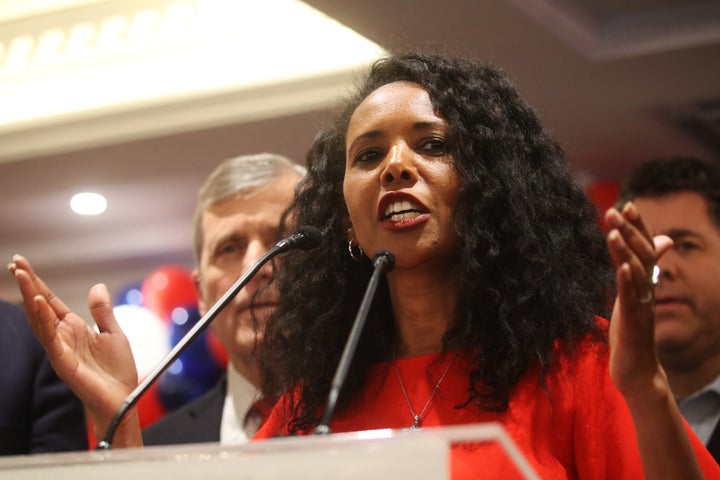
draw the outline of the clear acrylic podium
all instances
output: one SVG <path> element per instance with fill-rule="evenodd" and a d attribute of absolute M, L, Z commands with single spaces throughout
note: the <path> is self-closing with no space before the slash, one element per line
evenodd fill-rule
<path fill-rule="evenodd" d="M 515 466 L 519 478 L 539 480 L 537 475 L 499 424 L 488 423 L 484 424 L 431 428 L 420 431 L 380 430 L 313 436 L 278 438 L 237 446 L 224 446 L 217 444 L 195 444 L 80 452 L 7 457 L 0 457 L 0 479 L 15 480 L 38 479 L 87 480 L 193 480 L 197 479 L 258 480 L 315 479 L 372 480 L 439 480 L 448 478 L 449 448 L 455 442 L 491 443 Z"/>

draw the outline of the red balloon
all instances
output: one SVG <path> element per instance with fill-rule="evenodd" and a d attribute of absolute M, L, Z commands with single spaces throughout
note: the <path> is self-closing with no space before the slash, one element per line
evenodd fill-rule
<path fill-rule="evenodd" d="M 211 357 L 216 364 L 222 369 L 226 369 L 229 361 L 229 359 L 227 351 L 215 333 L 212 329 L 207 329 L 206 341 Z"/>
<path fill-rule="evenodd" d="M 619 195 L 619 185 L 613 181 L 601 181 L 590 185 L 585 191 L 588 197 L 596 207 L 598 210 L 598 220 L 601 227 L 605 232 L 607 229 L 604 220 L 604 215 L 606 210 L 611 207 L 617 202 Z"/>
<path fill-rule="evenodd" d="M 142 305 L 152 311 L 165 321 L 169 321 L 171 312 L 178 307 L 193 306 L 197 304 L 197 297 L 191 273 L 186 269 L 179 266 L 170 265 L 161 267 L 155 270 L 142 282 Z"/>
<path fill-rule="evenodd" d="M 91 450 L 96 446 L 98 442 L 94 432 L 94 423 L 92 419 L 89 415 L 86 415 L 86 428 L 87 434 L 88 444 Z"/>
<path fill-rule="evenodd" d="M 163 417 L 167 412 L 160 399 L 158 390 L 158 386 L 157 382 L 152 385 L 149 388 L 140 398 L 137 405 L 141 429 L 153 423 Z"/>

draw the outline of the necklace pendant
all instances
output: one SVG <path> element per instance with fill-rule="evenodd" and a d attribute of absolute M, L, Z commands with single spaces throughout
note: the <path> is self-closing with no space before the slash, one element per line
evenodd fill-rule
<path fill-rule="evenodd" d="M 419 426 L 421 421 L 420 417 L 416 414 L 414 417 L 414 423 L 409 427 L 402 429 L 404 431 L 418 431 L 423 429 Z"/>
<path fill-rule="evenodd" d="M 419 414 L 415 414 L 415 410 L 413 408 L 403 382 L 395 357 L 395 353 L 393 349 L 393 364 L 398 380 L 401 389 L 407 403 L 408 408 L 413 418 L 414 422 L 412 425 L 406 428 L 402 428 L 402 431 L 413 431 L 424 430 L 420 426 L 422 419 L 450 368 L 457 355 L 457 352 L 454 353 L 444 370 L 440 378 L 434 386 L 434 388 Z"/>

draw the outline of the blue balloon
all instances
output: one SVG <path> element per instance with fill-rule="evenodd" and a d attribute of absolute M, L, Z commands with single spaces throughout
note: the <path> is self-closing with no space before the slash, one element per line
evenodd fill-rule
<path fill-rule="evenodd" d="M 142 306 L 142 282 L 135 282 L 125 287 L 118 292 L 113 300 L 113 304 L 116 306 L 121 305 L 129 305 Z"/>
<path fill-rule="evenodd" d="M 207 330 L 205 330 L 186 348 L 179 358 L 182 363 L 182 375 L 193 379 L 209 388 L 213 386 L 222 374 L 223 370 L 213 358 L 207 339 Z M 191 307 L 179 307 L 174 309 L 171 314 L 171 325 L 170 342 L 173 347 L 184 338 L 201 317 L 196 306 Z"/>

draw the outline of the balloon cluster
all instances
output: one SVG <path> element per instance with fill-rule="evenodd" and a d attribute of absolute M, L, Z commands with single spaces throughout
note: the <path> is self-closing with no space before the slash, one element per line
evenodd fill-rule
<path fill-rule="evenodd" d="M 188 332 L 200 318 L 197 305 L 197 298 L 191 273 L 180 266 L 168 265 L 153 270 L 143 281 L 131 285 L 119 292 L 114 300 L 116 317 L 130 343 L 138 370 L 138 376 L 141 381 Z M 141 427 L 147 426 L 166 414 L 202 394 L 214 385 L 226 369 L 228 360 L 227 352 L 209 327 L 186 348 L 180 356 L 160 377 L 139 400 L 138 405 Z"/>

